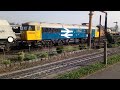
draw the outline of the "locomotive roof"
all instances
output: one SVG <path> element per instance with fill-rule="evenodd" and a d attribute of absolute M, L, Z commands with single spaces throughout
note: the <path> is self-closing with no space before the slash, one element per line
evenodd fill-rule
<path fill-rule="evenodd" d="M 23 25 L 40 25 L 40 23 L 38 22 L 27 22 L 25 23 L 21 24 Z"/>
<path fill-rule="evenodd" d="M 57 23 L 53 23 L 39 22 L 27 22 L 22 24 L 23 25 L 39 25 L 43 27 L 56 28 L 63 28 L 61 27 L 68 28 L 81 28 L 88 29 L 90 27 L 86 26 L 85 26 L 77 24 L 67 24 Z M 92 29 L 96 29 L 96 27 L 92 26 Z"/>
<path fill-rule="evenodd" d="M 10 24 L 6 21 L 8 20 L 0 20 L 0 25 L 8 25 Z"/>
<path fill-rule="evenodd" d="M 43 27 L 47 27 L 56 28 L 62 28 L 62 24 L 58 23 L 41 23 L 39 24 Z"/>

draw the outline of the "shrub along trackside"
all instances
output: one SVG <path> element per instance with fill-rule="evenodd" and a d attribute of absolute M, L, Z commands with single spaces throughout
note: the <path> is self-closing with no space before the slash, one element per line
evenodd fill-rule
<path fill-rule="evenodd" d="M 104 68 L 107 67 L 106 65 L 101 62 L 97 63 L 87 66 L 83 67 L 82 67 L 76 70 L 72 71 L 69 72 L 61 75 L 59 75 L 56 77 L 54 78 L 61 79 L 78 79 L 82 77 L 90 74 L 96 71 Z M 109 57 L 108 58 L 108 66 L 118 62 L 120 62 L 120 54 L 116 55 L 113 55 Z"/>

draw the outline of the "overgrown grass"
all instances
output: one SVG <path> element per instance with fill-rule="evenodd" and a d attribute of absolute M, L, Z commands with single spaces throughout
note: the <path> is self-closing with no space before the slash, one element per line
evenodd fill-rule
<path fill-rule="evenodd" d="M 85 49 L 87 49 L 87 47 L 88 49 L 87 44 L 80 44 L 79 47 L 80 50 Z"/>
<path fill-rule="evenodd" d="M 25 61 L 30 60 L 37 59 L 37 56 L 34 54 L 25 54 L 25 56 L 24 60 L 27 60 Z"/>
<path fill-rule="evenodd" d="M 69 52 L 73 51 L 74 49 L 74 47 L 72 46 L 66 46 L 68 47 L 64 47 L 64 51 Z"/>
<path fill-rule="evenodd" d="M 119 55 L 115 55 L 108 57 L 108 65 L 107 66 L 104 64 L 100 62 L 98 63 L 93 64 L 88 66 L 82 67 L 78 69 L 64 74 L 60 75 L 59 75 L 55 78 L 60 79 L 78 79 L 82 77 L 90 74 L 94 72 L 104 68 L 115 63 L 120 62 L 120 53 Z"/>
<path fill-rule="evenodd" d="M 9 60 L 3 60 L 2 63 L 6 65 L 11 63 L 11 61 Z"/>
<path fill-rule="evenodd" d="M 80 50 L 79 47 L 80 46 L 66 46 L 68 47 L 64 47 L 64 51 L 67 52 L 75 51 Z"/>
<path fill-rule="evenodd" d="M 57 53 L 59 54 L 63 53 L 64 49 L 63 46 L 58 46 L 56 49 Z"/>

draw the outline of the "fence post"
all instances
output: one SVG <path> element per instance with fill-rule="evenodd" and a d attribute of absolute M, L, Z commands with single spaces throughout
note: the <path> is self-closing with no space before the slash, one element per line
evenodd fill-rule
<path fill-rule="evenodd" d="M 31 47 L 30 49 L 31 45 L 32 44 L 27 45 L 29 46 L 29 53 L 30 51 Z"/>

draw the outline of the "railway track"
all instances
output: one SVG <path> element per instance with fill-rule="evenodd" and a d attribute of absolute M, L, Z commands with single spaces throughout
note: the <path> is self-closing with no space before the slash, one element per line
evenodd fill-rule
<path fill-rule="evenodd" d="M 74 58 L 64 60 L 56 62 L 43 65 L 30 68 L 22 70 L 16 71 L 10 73 L 2 74 L 0 75 L 0 79 L 40 79 L 45 78 L 50 75 L 62 72 L 66 70 L 76 68 L 81 67 L 95 61 L 100 60 L 104 60 L 102 59 L 103 57 L 103 52 L 98 52 L 96 53 L 95 53 L 84 55 Z M 112 52 L 108 51 L 108 55 L 110 55 L 116 52 Z"/>
<path fill-rule="evenodd" d="M 102 59 L 103 57 L 103 51 L 101 52 L 96 52 L 89 54 L 82 55 L 77 57 L 64 60 L 59 61 L 46 64 L 38 66 L 33 67 L 26 69 L 15 71 L 8 73 L 2 74 L 0 75 L 0 79 L 36 79 L 49 78 L 49 76 L 56 74 L 58 74 L 65 71 L 77 68 L 90 64 L 95 61 L 104 60 Z M 120 47 L 116 48 L 108 49 L 108 55 L 112 55 L 118 53 L 120 53 Z"/>

